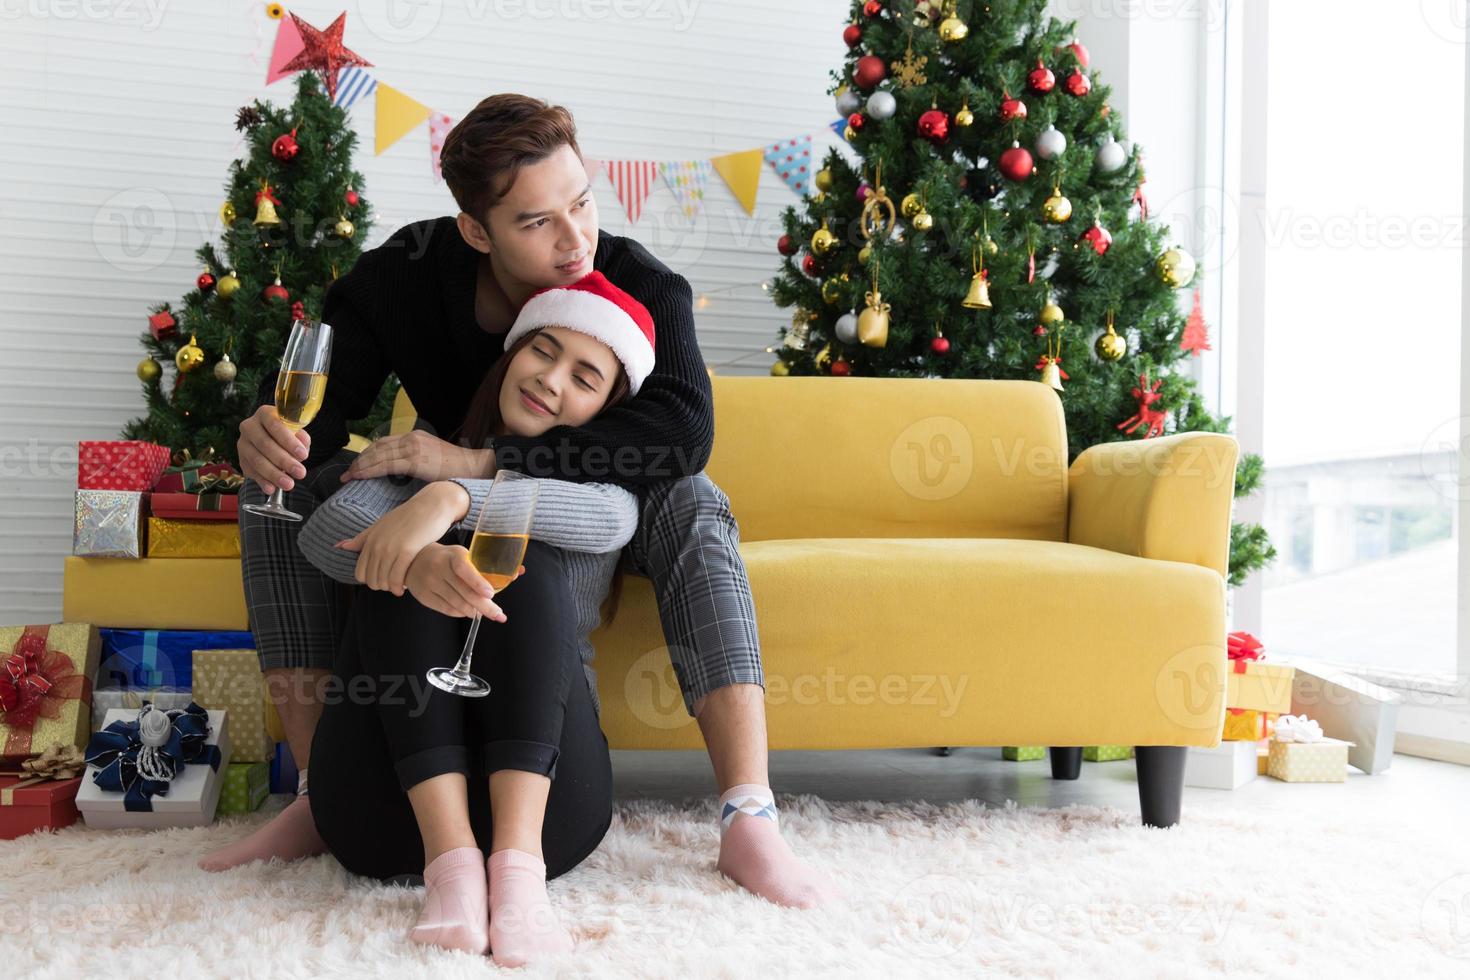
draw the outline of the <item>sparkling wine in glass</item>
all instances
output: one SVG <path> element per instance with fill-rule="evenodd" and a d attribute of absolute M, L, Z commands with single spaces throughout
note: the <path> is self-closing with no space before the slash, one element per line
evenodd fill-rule
<path fill-rule="evenodd" d="M 526 551 L 539 490 L 536 480 L 518 472 L 500 470 L 496 475 L 478 517 L 469 549 L 468 561 L 497 593 L 509 585 L 519 570 Z M 482 615 L 476 611 L 465 644 L 455 667 L 435 667 L 426 672 L 429 682 L 440 690 L 468 697 L 484 697 L 490 693 L 490 684 L 469 670 Z"/>
<path fill-rule="evenodd" d="M 299 319 L 294 322 L 283 354 L 275 390 L 275 406 L 280 420 L 293 430 L 304 428 L 314 419 L 323 402 L 331 353 L 332 329 L 328 323 L 307 319 Z M 242 507 L 250 513 L 298 522 L 304 518 L 285 506 L 283 489 L 279 485 L 265 504 L 249 504 Z"/>

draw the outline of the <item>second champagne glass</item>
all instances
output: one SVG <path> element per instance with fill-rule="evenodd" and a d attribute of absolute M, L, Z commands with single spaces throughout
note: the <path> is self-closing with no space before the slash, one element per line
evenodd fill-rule
<path fill-rule="evenodd" d="M 477 519 L 468 559 L 477 571 L 498 594 L 515 578 L 527 548 L 539 491 L 539 483 L 533 478 L 514 471 L 500 470 L 496 475 Z M 444 691 L 469 697 L 484 697 L 490 693 L 490 684 L 469 670 L 482 615 L 476 611 L 461 656 L 453 667 L 435 667 L 426 672 L 429 683 Z"/>
<path fill-rule="evenodd" d="M 331 356 L 332 328 L 328 323 L 306 319 L 297 319 L 293 324 L 281 362 L 275 389 L 275 406 L 281 421 L 294 431 L 306 427 L 315 417 L 323 402 Z M 296 522 L 304 518 L 285 506 L 283 489 L 278 485 L 266 504 L 248 504 L 241 508 L 251 513 Z"/>

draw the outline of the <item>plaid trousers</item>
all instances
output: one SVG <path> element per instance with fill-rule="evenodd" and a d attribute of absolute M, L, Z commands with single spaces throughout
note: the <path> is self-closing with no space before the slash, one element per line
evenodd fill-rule
<path fill-rule="evenodd" d="M 622 570 L 651 580 L 674 672 L 689 715 L 696 701 L 717 688 L 733 683 L 765 684 L 752 597 L 746 570 L 738 550 L 739 532 L 726 495 L 702 472 L 649 487 L 640 493 L 640 524 L 619 560 Z M 297 547 L 296 537 L 301 525 L 240 510 L 242 573 L 245 599 L 262 669 L 297 668 L 330 669 L 341 640 L 353 591 L 364 586 L 338 583 L 311 564 Z M 341 485 L 340 478 L 357 454 L 345 448 L 313 469 L 286 494 L 287 506 L 306 517 Z M 247 480 L 241 490 L 242 504 L 264 502 L 265 496 L 254 481 Z"/>

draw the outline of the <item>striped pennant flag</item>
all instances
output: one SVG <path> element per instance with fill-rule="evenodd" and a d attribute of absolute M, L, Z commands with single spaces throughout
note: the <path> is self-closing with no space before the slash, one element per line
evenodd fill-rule
<path fill-rule="evenodd" d="M 660 173 L 673 193 L 685 216 L 692 219 L 698 214 L 702 207 L 706 189 L 712 169 L 711 161 L 705 160 L 668 161 L 661 164 Z"/>
<path fill-rule="evenodd" d="M 377 85 L 376 79 L 364 69 L 354 66 L 348 66 L 341 69 L 338 75 L 336 95 L 333 103 L 345 111 L 350 109 L 359 99 L 373 92 Z"/>
<path fill-rule="evenodd" d="M 622 160 L 605 160 L 609 177 L 631 223 L 636 223 L 640 218 L 644 204 L 658 175 L 659 164 L 654 161 Z"/>

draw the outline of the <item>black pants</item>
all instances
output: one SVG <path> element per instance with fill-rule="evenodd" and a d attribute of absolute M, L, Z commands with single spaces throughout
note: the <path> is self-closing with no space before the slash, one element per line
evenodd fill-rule
<path fill-rule="evenodd" d="M 429 611 L 412 596 L 357 587 L 313 742 L 309 799 L 317 830 L 342 865 L 353 873 L 378 878 L 421 875 L 424 844 L 405 790 L 433 776 L 454 772 L 467 776 L 470 820 L 479 846 L 489 854 L 494 820 L 489 805 L 488 773 L 509 768 L 551 776 L 542 840 L 548 880 L 569 871 L 595 850 L 611 823 L 611 768 L 608 744 L 598 722 L 576 642 L 571 594 L 559 550 L 533 539 L 523 562 L 527 572 L 495 597 L 508 621 L 482 620 L 470 669 L 492 684 L 490 696 L 470 699 L 429 686 L 424 673 L 433 666 L 452 666 L 464 645 L 470 620 Z M 454 531 L 443 541 L 458 543 Z"/>

